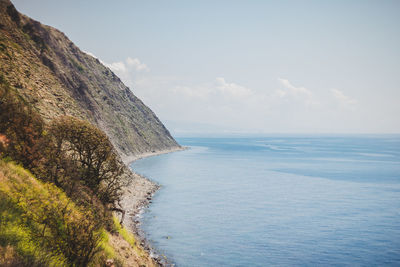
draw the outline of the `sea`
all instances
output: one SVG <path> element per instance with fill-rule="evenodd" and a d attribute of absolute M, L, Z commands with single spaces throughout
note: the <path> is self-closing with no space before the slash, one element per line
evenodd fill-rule
<path fill-rule="evenodd" d="M 133 170 L 159 183 L 162 187 L 154 196 L 152 203 L 141 216 L 140 221 L 147 238 L 158 254 L 177 266 L 400 266 L 400 135 L 345 135 L 341 136 L 315 135 L 277 135 L 263 137 L 197 138 L 177 138 L 178 143 L 190 149 L 183 151 L 141 159 L 130 165 Z"/>

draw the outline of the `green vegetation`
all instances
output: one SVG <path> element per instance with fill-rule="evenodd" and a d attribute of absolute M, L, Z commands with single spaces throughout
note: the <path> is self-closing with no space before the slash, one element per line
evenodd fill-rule
<path fill-rule="evenodd" d="M 134 248 L 136 247 L 136 241 L 134 236 L 124 227 L 122 227 L 120 223 L 118 218 L 115 216 L 113 216 L 114 228 L 124 239 L 125 240 Z"/>
<path fill-rule="evenodd" d="M 13 163 L 0 161 L 0 215 L 2 219 L 0 223 L 0 246 L 5 247 L 10 245 L 14 247 L 19 255 L 29 264 L 37 264 L 55 266 L 87 266 L 99 250 L 98 245 L 101 239 L 100 231 L 102 226 L 93 219 L 93 214 L 76 206 L 59 188 L 51 184 L 42 182 L 36 179 L 27 171 Z"/>
<path fill-rule="evenodd" d="M 82 266 L 97 265 L 109 258 L 114 259 L 114 263 L 121 262 L 109 242 L 109 231 L 119 233 L 136 249 L 134 237 L 126 231 L 112 215 L 111 211 L 118 210 L 116 205 L 120 200 L 122 187 L 126 184 L 121 179 L 124 169 L 111 143 L 103 132 L 89 123 L 72 117 L 65 116 L 46 124 L 37 112 L 17 95 L 16 89 L 10 86 L 3 76 L 0 76 L 0 219 L 0 265 L 45 266 Z"/>
<path fill-rule="evenodd" d="M 109 259 L 113 259 L 115 266 L 123 266 L 123 258 L 118 255 L 110 242 L 111 234 L 102 227 L 102 223 L 96 222 L 92 212 L 76 205 L 61 189 L 50 183 L 46 183 L 37 179 L 28 171 L 12 162 L 0 161 L 0 218 L 0 266 L 97 266 Z M 119 223 L 118 219 L 114 214 L 112 232 L 118 233 L 140 257 L 146 257 L 145 252 L 138 245 L 133 235 Z"/>
<path fill-rule="evenodd" d="M 124 240 L 128 242 L 131 247 L 136 251 L 138 255 L 142 257 L 145 256 L 145 253 L 143 249 L 138 244 L 134 235 L 121 225 L 117 217 L 115 216 L 113 216 L 114 230 L 121 235 Z"/>
<path fill-rule="evenodd" d="M 116 254 L 114 248 L 110 245 L 109 240 L 110 242 L 110 235 L 107 231 L 103 230 L 102 232 L 101 230 L 101 240 L 99 244 L 99 246 L 102 250 L 104 255 L 107 259 L 112 258 L 110 259 L 114 259 L 116 258 Z"/>

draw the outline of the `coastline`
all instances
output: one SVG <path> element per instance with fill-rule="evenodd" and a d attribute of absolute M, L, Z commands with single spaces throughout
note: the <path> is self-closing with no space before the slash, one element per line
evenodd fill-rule
<path fill-rule="evenodd" d="M 125 217 L 123 223 L 130 232 L 135 235 L 135 237 L 139 244 L 154 261 L 159 266 L 174 266 L 174 264 L 170 263 L 166 258 L 156 254 L 154 250 L 146 239 L 145 234 L 140 227 L 139 216 L 149 205 L 155 192 L 160 189 L 160 185 L 153 181 L 135 172 L 130 168 L 130 164 L 135 161 L 143 158 L 181 151 L 188 149 L 187 147 L 176 147 L 168 149 L 146 152 L 141 154 L 122 157 L 124 164 L 128 167 L 132 174 L 131 184 L 125 188 L 121 202 L 120 201 L 122 207 L 125 212 Z"/>
<path fill-rule="evenodd" d="M 179 147 L 175 147 L 167 149 L 159 150 L 148 152 L 144 152 L 144 153 L 126 156 L 121 156 L 122 160 L 126 166 L 127 164 L 128 168 L 130 164 L 137 160 L 148 157 L 162 155 L 162 154 L 166 154 L 174 152 L 181 151 L 188 149 L 188 147 L 180 146 Z"/>

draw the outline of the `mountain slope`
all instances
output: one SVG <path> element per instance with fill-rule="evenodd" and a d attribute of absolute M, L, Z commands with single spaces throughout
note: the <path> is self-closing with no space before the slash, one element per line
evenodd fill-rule
<path fill-rule="evenodd" d="M 48 121 L 61 115 L 69 115 L 88 120 L 96 125 L 106 133 L 121 156 L 125 157 L 145 152 L 175 148 L 179 146 L 155 114 L 132 93 L 110 69 L 101 64 L 99 60 L 83 52 L 76 46 L 61 32 L 49 26 L 44 25 L 19 13 L 9 0 L 0 0 L 0 75 L 12 85 L 23 99 L 37 109 L 43 118 Z"/>

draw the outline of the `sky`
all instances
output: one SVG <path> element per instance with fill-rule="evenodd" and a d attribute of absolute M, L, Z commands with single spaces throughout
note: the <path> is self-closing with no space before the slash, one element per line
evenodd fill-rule
<path fill-rule="evenodd" d="M 57 28 L 62 31 L 82 50 L 98 58 L 114 71 L 132 91 L 150 107 L 175 136 L 199 134 L 340 133 L 400 133 L 400 1 L 340 1 L 255 1 L 211 1 L 167 0 L 163 1 L 47 0 L 13 0 L 14 4 L 19 11 L 43 23 Z"/>

